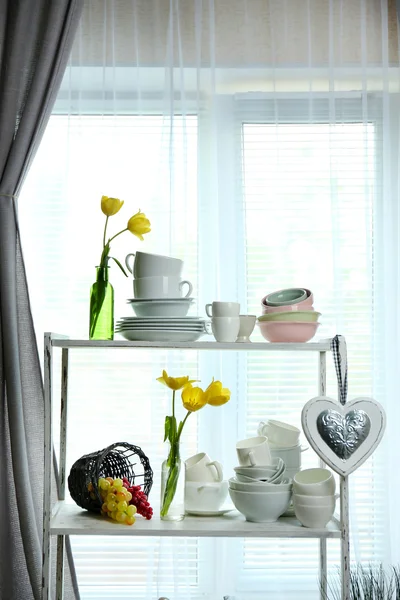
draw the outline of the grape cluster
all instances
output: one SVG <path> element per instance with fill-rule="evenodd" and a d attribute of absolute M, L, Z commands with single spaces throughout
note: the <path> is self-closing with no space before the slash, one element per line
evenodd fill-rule
<path fill-rule="evenodd" d="M 148 501 L 147 497 L 141 489 L 140 485 L 136 486 L 130 484 L 129 480 L 125 476 L 122 481 L 125 489 L 130 493 L 131 497 L 130 504 L 135 506 L 138 514 L 149 520 L 153 517 L 153 510 Z"/>
<path fill-rule="evenodd" d="M 130 503 L 132 499 L 132 495 L 123 484 L 123 481 L 119 478 L 114 479 L 110 477 L 104 478 L 100 477 L 98 481 L 98 489 L 103 503 L 101 507 L 101 513 L 120 523 L 125 523 L 132 526 L 135 522 L 135 515 L 137 511 L 136 506 Z M 94 493 L 92 484 L 89 482 L 88 489 L 91 495 Z"/>

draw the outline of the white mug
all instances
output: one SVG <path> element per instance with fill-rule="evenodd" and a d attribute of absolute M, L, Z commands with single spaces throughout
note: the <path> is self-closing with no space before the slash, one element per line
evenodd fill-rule
<path fill-rule="evenodd" d="M 203 511 L 214 512 L 219 510 L 226 500 L 228 493 L 228 481 L 214 482 L 198 482 L 186 481 L 185 486 L 185 510 L 190 511 Z"/>
<path fill-rule="evenodd" d="M 295 494 L 309 496 L 322 496 L 333 495 L 335 494 L 336 484 L 335 480 L 331 471 L 325 468 L 312 468 L 297 472 L 293 479 L 293 491 Z"/>
<path fill-rule="evenodd" d="M 212 331 L 217 342 L 235 342 L 237 338 L 240 326 L 240 317 L 213 317 L 211 321 L 211 325 Z"/>
<path fill-rule="evenodd" d="M 215 301 L 211 304 L 206 304 L 205 308 L 207 316 L 212 317 L 239 317 L 240 309 L 240 304 L 235 302 L 225 302 Z"/>
<path fill-rule="evenodd" d="M 221 482 L 223 479 L 222 465 L 217 461 L 212 461 L 206 453 L 202 452 L 195 455 L 189 458 L 185 461 L 185 477 L 186 481 L 199 482 Z"/>
<path fill-rule="evenodd" d="M 139 278 L 157 276 L 175 276 L 180 277 L 182 272 L 183 265 L 183 261 L 180 259 L 161 255 L 153 254 L 137 251 L 138 252 L 128 254 L 125 259 L 125 264 L 128 270 L 133 274 L 134 278 Z M 133 256 L 134 262 L 132 266 L 131 259 Z"/>
<path fill-rule="evenodd" d="M 193 291 L 193 287 L 190 281 L 185 280 L 181 280 L 179 276 L 154 276 L 139 278 L 133 280 L 133 289 L 134 297 L 138 299 L 165 298 L 172 298 L 189 297 Z M 182 288 L 184 285 L 188 285 L 188 290 L 184 297 L 182 295 Z"/>
<path fill-rule="evenodd" d="M 246 439 L 237 442 L 236 449 L 240 466 L 261 466 L 270 465 L 272 461 L 268 443 L 268 439 L 264 436 L 255 437 Z"/>

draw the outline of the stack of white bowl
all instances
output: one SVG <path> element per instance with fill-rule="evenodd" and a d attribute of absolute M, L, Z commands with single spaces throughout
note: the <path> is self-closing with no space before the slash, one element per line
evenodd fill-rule
<path fill-rule="evenodd" d="M 122 317 L 116 324 L 116 331 L 130 341 L 194 341 L 206 333 L 206 321 L 199 317 L 188 317 L 187 314 L 194 300 L 191 296 L 193 288 L 190 282 L 181 278 L 183 266 L 183 261 L 176 258 L 142 252 L 137 252 L 133 254 L 128 254 L 125 260 L 126 267 L 133 275 L 133 298 L 128 301 L 137 316 Z M 186 285 L 188 289 L 185 296 L 181 295 Z"/>
<path fill-rule="evenodd" d="M 292 479 L 297 472 L 301 470 L 301 452 L 305 449 L 302 449 L 299 441 L 300 435 L 300 429 L 290 424 L 281 421 L 269 419 L 265 422 L 260 422 L 258 429 L 258 434 L 267 437 L 272 458 L 281 458 L 284 462 L 286 467 L 285 476 Z"/>
<path fill-rule="evenodd" d="M 295 514 L 297 518 L 305 527 L 314 528 L 324 528 L 331 519 L 334 513 L 337 496 L 335 493 L 336 484 L 332 472 L 324 468 L 310 468 L 302 471 L 296 474 L 293 480 L 293 502 Z"/>
<path fill-rule="evenodd" d="M 185 494 L 184 498 L 185 506 L 185 512 L 199 516 L 204 515 L 210 516 L 221 514 L 226 511 L 222 508 L 226 500 L 228 493 L 228 482 L 223 480 L 223 474 L 222 465 L 217 461 L 213 461 L 206 453 L 202 452 L 188 458 L 185 462 Z"/>
<path fill-rule="evenodd" d="M 264 435 L 239 441 L 236 445 L 236 449 L 240 465 L 234 468 L 236 477 L 229 479 L 229 493 L 233 503 L 239 512 L 243 514 L 248 522 L 274 522 L 287 510 L 291 500 L 292 482 L 288 479 L 283 479 L 285 474 L 285 465 L 281 458 L 273 459 L 270 454 L 268 440 Z"/>

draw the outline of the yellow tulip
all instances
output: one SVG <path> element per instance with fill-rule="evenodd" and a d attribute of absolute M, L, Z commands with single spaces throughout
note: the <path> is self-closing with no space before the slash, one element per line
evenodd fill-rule
<path fill-rule="evenodd" d="M 221 382 L 213 380 L 205 391 L 204 394 L 207 403 L 213 406 L 220 406 L 228 402 L 230 399 L 231 391 L 227 388 L 223 388 Z"/>
<path fill-rule="evenodd" d="M 104 214 L 108 217 L 115 215 L 121 208 L 125 201 L 118 200 L 120 199 L 104 196 L 102 196 L 101 201 L 101 209 Z"/>
<path fill-rule="evenodd" d="M 183 388 L 185 385 L 190 384 L 196 380 L 189 380 L 189 376 L 176 378 L 168 376 L 167 372 L 164 370 L 163 371 L 162 377 L 157 378 L 157 380 L 164 385 L 175 391 Z"/>
<path fill-rule="evenodd" d="M 203 390 L 199 387 L 193 387 L 189 382 L 182 391 L 182 402 L 185 409 L 191 412 L 194 412 L 199 410 L 205 406 L 207 402 Z"/>
<path fill-rule="evenodd" d="M 143 235 L 151 231 L 150 222 L 146 217 L 144 213 L 139 212 L 132 216 L 129 220 L 127 225 L 127 229 L 133 234 L 143 241 Z"/>

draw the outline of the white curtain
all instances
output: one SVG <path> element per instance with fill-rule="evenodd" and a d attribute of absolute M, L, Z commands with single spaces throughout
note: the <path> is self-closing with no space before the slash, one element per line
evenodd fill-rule
<path fill-rule="evenodd" d="M 400 560 L 397 469 L 399 408 L 396 390 L 398 367 L 399 307 L 399 72 L 398 33 L 394 3 L 373 0 L 88 0 L 53 115 L 20 199 L 22 237 L 38 340 L 46 329 L 74 337 L 88 337 L 88 293 L 100 255 L 103 221 L 98 202 L 103 194 L 125 199 L 123 210 L 110 221 L 110 231 L 118 231 L 139 207 L 151 220 L 152 232 L 142 243 L 126 234 L 114 241 L 112 251 L 120 260 L 137 249 L 184 258 L 184 275 L 194 283 L 196 303 L 191 314 L 204 315 L 204 304 L 215 299 L 240 301 L 242 313 L 259 314 L 262 295 L 282 287 L 299 286 L 313 289 L 316 309 L 322 313 L 318 338 L 346 335 L 349 353 L 349 398 L 371 394 L 383 403 L 388 413 L 388 430 L 381 448 L 351 478 L 351 528 L 353 561 L 392 563 Z M 183 457 L 202 449 L 223 464 L 228 478 L 235 463 L 234 441 L 256 432 L 258 422 L 270 416 L 299 424 L 301 407 L 317 393 L 317 360 L 311 353 L 204 353 L 193 351 L 97 351 L 73 352 L 68 462 L 115 441 L 129 441 L 144 447 L 156 472 L 151 502 L 157 506 L 164 420 L 171 399 L 155 380 L 162 370 L 201 379 L 205 386 L 214 375 L 233 391 L 230 403 L 220 409 L 207 408 L 192 419 L 184 433 Z M 115 538 L 74 538 L 73 547 L 82 600 L 123 598 L 151 600 L 163 595 L 174 600 L 221 599 L 227 594 L 238 600 L 318 599 L 318 545 L 316 541 L 284 540 L 125 539 Z M 113 266 L 111 278 L 116 294 L 116 318 L 131 314 L 125 300 L 132 297 L 132 284 Z M 332 578 L 339 560 L 339 543 L 333 540 L 327 545 Z M 336 397 L 335 373 L 330 360 L 328 394 Z M 303 466 L 317 465 L 317 457 L 310 451 L 303 454 Z M 256 329 L 252 340 L 262 340 Z"/>

